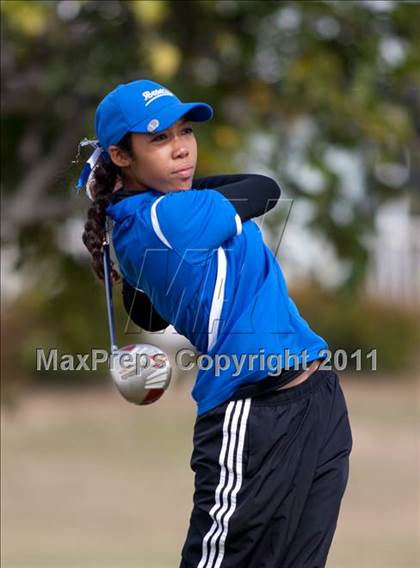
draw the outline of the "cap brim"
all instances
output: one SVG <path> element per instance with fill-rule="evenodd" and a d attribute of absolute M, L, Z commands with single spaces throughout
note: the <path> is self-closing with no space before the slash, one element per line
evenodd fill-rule
<path fill-rule="evenodd" d="M 151 114 L 146 121 L 139 123 L 130 129 L 132 132 L 145 133 L 158 133 L 164 131 L 181 118 L 187 115 L 190 120 L 194 122 L 204 122 L 210 120 L 213 116 L 213 108 L 206 103 L 194 102 L 192 103 L 180 103 L 172 104 L 158 111 L 155 116 Z M 149 129 L 148 127 L 153 121 L 158 121 L 158 126 L 154 129 Z"/>

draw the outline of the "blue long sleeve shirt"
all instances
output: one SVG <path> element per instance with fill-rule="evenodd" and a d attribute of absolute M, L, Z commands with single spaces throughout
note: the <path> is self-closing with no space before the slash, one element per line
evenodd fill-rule
<path fill-rule="evenodd" d="M 308 363 L 317 358 L 328 347 L 326 342 L 310 328 L 289 296 L 286 283 L 279 263 L 267 245 L 257 224 L 250 219 L 243 223 L 230 201 L 214 189 L 177 191 L 165 194 L 152 189 L 134 195 L 108 207 L 106 212 L 115 221 L 112 238 L 121 273 L 130 285 L 145 292 L 162 318 L 170 323 L 196 347 L 199 352 L 214 358 L 223 353 L 232 363 L 226 370 L 214 365 L 198 371 L 192 395 L 196 402 L 198 416 L 227 400 L 240 386 L 264 380 L 267 376 L 268 358 L 275 358 L 286 369 L 297 363 Z M 234 358 L 243 360 L 240 372 L 233 362 Z"/>

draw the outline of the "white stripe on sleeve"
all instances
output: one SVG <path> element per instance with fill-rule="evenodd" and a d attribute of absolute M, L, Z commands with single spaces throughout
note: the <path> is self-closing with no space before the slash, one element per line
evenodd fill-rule
<path fill-rule="evenodd" d="M 166 238 L 162 231 L 158 220 L 156 208 L 159 201 L 165 197 L 165 195 L 163 195 L 153 202 L 151 209 L 151 220 L 153 228 L 158 238 L 167 246 L 172 249 L 172 247 Z"/>
<path fill-rule="evenodd" d="M 235 216 L 235 220 L 236 224 L 237 232 L 236 236 L 240 235 L 242 232 L 242 222 L 240 217 L 239 214 L 236 214 Z"/>
<path fill-rule="evenodd" d="M 208 342 L 207 351 L 211 350 L 216 342 L 224 300 L 225 286 L 227 270 L 227 263 L 226 254 L 222 246 L 217 249 L 217 272 L 216 281 L 213 294 L 208 324 Z"/>

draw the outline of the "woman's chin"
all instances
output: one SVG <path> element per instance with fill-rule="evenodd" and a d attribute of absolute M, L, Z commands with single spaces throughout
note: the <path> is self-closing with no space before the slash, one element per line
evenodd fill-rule
<path fill-rule="evenodd" d="M 190 190 L 192 186 L 192 183 L 190 179 L 188 182 L 183 182 L 185 183 L 180 182 L 178 183 L 174 186 L 169 189 L 163 191 L 166 191 L 164 192 L 183 191 Z"/>

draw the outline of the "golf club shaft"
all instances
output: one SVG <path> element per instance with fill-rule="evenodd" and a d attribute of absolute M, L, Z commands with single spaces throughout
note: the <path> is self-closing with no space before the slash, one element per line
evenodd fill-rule
<path fill-rule="evenodd" d="M 118 349 L 116 339 L 114 314 L 112 296 L 112 283 L 111 270 L 110 253 L 109 234 L 106 226 L 105 233 L 105 239 L 103 243 L 103 262 L 104 276 L 107 310 L 111 352 L 112 353 Z"/>

